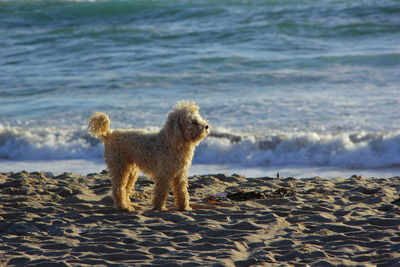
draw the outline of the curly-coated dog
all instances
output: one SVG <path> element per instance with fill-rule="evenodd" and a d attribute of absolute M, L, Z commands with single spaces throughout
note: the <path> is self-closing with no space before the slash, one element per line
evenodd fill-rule
<path fill-rule="evenodd" d="M 90 133 L 101 140 L 105 146 L 104 155 L 107 166 L 112 179 L 112 193 L 116 208 L 121 210 L 132 211 L 136 208 L 129 200 L 140 171 L 152 176 L 155 181 L 153 204 L 154 210 L 166 210 L 166 200 L 172 183 L 176 209 L 184 211 L 192 210 L 189 204 L 188 181 L 187 176 L 195 148 L 210 132 L 210 127 L 199 113 L 199 107 L 192 101 L 179 101 L 169 115 L 165 124 L 159 132 L 148 132 L 140 129 L 120 130 L 111 131 L 109 118 L 106 114 L 98 112 L 93 114 L 88 121 Z"/>

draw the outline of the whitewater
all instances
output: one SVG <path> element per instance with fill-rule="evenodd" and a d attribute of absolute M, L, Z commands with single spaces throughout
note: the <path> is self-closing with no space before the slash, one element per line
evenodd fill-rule
<path fill-rule="evenodd" d="M 110 115 L 112 128 L 143 128 L 156 131 L 162 127 L 169 111 L 178 100 L 195 100 L 201 108 L 201 114 L 212 124 L 212 133 L 196 150 L 190 174 L 225 173 L 240 173 L 249 176 L 293 176 L 300 177 L 323 176 L 329 177 L 358 175 L 386 177 L 400 175 L 400 3 L 395 0 L 375 1 L 371 0 L 347 2 L 338 0 L 300 1 L 219 1 L 153 0 L 79 1 L 57 0 L 48 1 L 2 0 L 0 4 L 0 143 L 0 171 L 46 171 L 58 173 L 68 171 L 84 174 L 105 170 L 102 144 L 87 133 L 87 118 L 97 110 Z"/>
<path fill-rule="evenodd" d="M 249 135 L 238 135 L 227 132 L 214 132 L 198 146 L 193 162 L 192 174 L 203 174 L 217 172 L 236 172 L 260 176 L 272 176 L 278 172 L 288 175 L 304 175 L 316 171 L 331 175 L 358 173 L 380 175 L 384 174 L 395 175 L 400 167 L 400 132 L 386 135 L 380 134 L 332 134 L 299 133 L 286 135 L 282 134 L 260 138 Z M 73 170 L 81 173 L 98 172 L 106 168 L 102 159 L 103 149 L 103 144 L 88 134 L 85 129 L 71 131 L 52 128 L 47 128 L 28 131 L 24 128 L 8 127 L 1 126 L 0 131 L 0 168 L 13 170 L 19 168 L 34 170 L 39 167 L 46 171 L 60 172 Z"/>

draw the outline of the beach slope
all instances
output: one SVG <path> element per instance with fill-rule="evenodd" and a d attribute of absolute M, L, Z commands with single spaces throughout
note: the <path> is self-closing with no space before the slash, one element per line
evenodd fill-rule
<path fill-rule="evenodd" d="M 158 265 L 209 266 L 275 266 L 286 264 L 297 266 L 326 266 L 343 265 L 400 266 L 400 177 L 388 178 L 369 178 L 359 177 L 328 179 L 317 177 L 305 179 L 284 178 L 276 179 L 267 177 L 250 179 L 239 175 L 208 175 L 191 177 L 189 189 L 193 211 L 181 212 L 174 210 L 172 194 L 168 203 L 170 212 L 152 211 L 150 206 L 153 183 L 144 177 L 139 178 L 132 200 L 142 208 L 130 213 L 116 211 L 113 207 L 110 191 L 110 179 L 106 173 L 83 176 L 70 173 L 54 176 L 50 173 L 32 172 L 0 173 L 0 265 L 11 266 L 46 264 L 57 266 L 88 265 L 127 265 L 154 266 Z"/>

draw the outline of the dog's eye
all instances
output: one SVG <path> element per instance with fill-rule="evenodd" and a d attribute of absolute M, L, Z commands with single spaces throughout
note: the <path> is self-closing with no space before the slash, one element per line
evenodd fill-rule
<path fill-rule="evenodd" d="M 198 124 L 199 123 L 195 120 L 193 120 L 192 122 L 196 127 Z"/>

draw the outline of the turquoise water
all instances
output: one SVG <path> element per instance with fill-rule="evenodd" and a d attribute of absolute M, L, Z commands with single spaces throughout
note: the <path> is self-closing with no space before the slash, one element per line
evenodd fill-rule
<path fill-rule="evenodd" d="M 0 1 L 0 159 L 18 166 L 18 162 L 42 160 L 72 160 L 101 161 L 102 146 L 86 134 L 86 119 L 93 111 L 103 111 L 110 115 L 113 128 L 144 127 L 158 130 L 174 103 L 181 99 L 194 99 L 201 107 L 201 112 L 213 125 L 213 135 L 199 147 L 194 162 L 198 164 L 242 166 L 249 168 L 320 167 L 368 169 L 396 168 L 400 166 L 400 4 L 398 0 L 360 1 L 321 0 L 317 1 L 155 1 L 56 1 Z"/>

